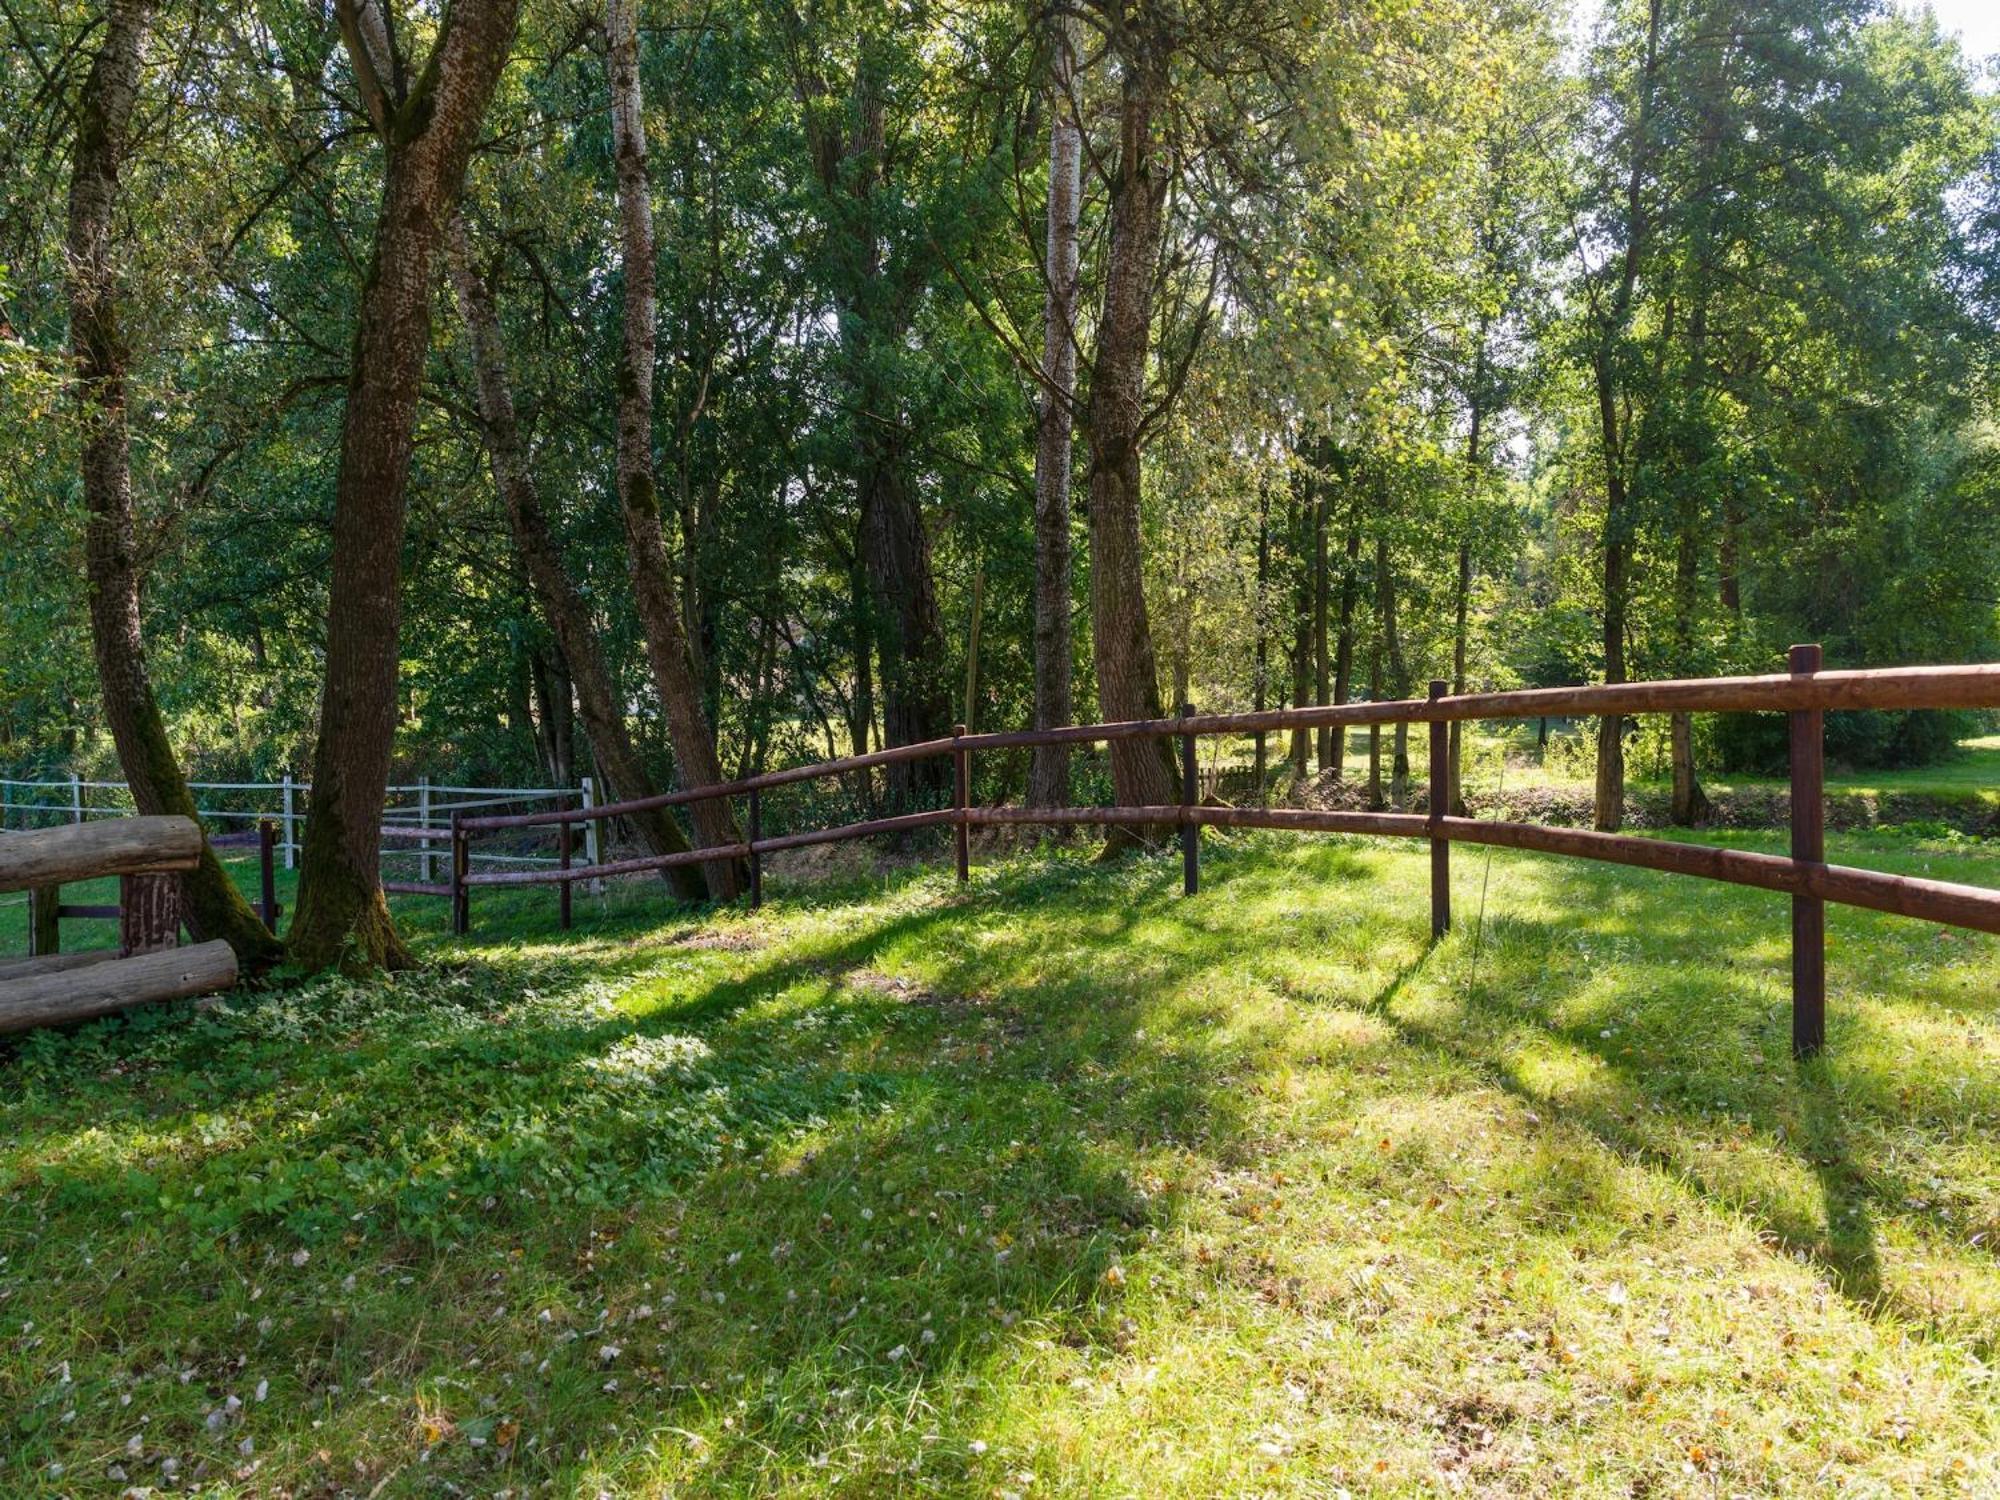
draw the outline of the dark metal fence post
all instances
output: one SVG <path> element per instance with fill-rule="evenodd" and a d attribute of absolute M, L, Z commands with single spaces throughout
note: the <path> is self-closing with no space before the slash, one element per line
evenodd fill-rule
<path fill-rule="evenodd" d="M 969 882 L 969 824 L 966 816 L 969 808 L 970 752 L 962 747 L 953 750 L 954 774 L 954 806 L 958 816 L 956 820 L 956 870 L 958 883 Z M 967 730 L 963 723 L 953 727 L 953 740 L 962 740 Z"/>
<path fill-rule="evenodd" d="M 1823 712 L 1802 709 L 1789 714 L 1790 818 L 1790 850 L 1793 860 L 1824 863 L 1824 761 Z M 1795 1058 L 1809 1058 L 1822 1050 L 1825 1042 L 1825 918 L 1822 898 L 1797 894 L 1792 898 L 1793 1048 Z M 1822 667 L 1822 648 L 1816 644 L 1793 645 L 1789 654 L 1789 669 L 1793 675 L 1812 675 Z"/>
<path fill-rule="evenodd" d="M 761 908 L 762 901 L 761 878 L 761 857 L 757 847 L 762 837 L 761 814 L 761 798 L 759 789 L 753 787 L 748 794 L 748 826 L 750 901 L 753 909 Z"/>
<path fill-rule="evenodd" d="M 565 821 L 558 824 L 558 848 L 559 868 L 566 874 L 572 867 L 572 840 L 571 825 Z M 561 930 L 568 930 L 572 924 L 572 901 L 573 881 L 566 878 L 559 884 L 559 922 Z"/>
<path fill-rule="evenodd" d="M 260 916 L 268 930 L 275 936 L 279 918 L 275 889 L 275 852 L 277 825 L 273 819 L 261 819 L 259 824 L 260 896 Z"/>
<path fill-rule="evenodd" d="M 465 881 L 469 866 L 468 834 L 463 827 L 463 814 L 455 810 L 451 816 L 450 840 L 452 930 L 455 935 L 465 936 L 469 931 L 469 891 Z"/>
<path fill-rule="evenodd" d="M 1181 738 L 1181 807 L 1181 836 L 1184 894 L 1192 897 L 1199 892 L 1199 829 L 1192 815 L 1198 800 L 1198 774 L 1196 740 L 1195 735 L 1184 728 Z M 1184 722 L 1192 718 L 1195 712 L 1193 704 L 1184 702 L 1180 708 Z"/>
<path fill-rule="evenodd" d="M 1442 834 L 1442 822 L 1447 810 L 1449 775 L 1449 725 L 1440 718 L 1430 721 L 1430 763 L 1427 811 L 1430 830 L 1432 932 L 1434 941 L 1442 938 L 1450 930 L 1450 842 Z M 1429 700 L 1434 703 L 1446 695 L 1450 684 L 1440 678 L 1429 682 Z"/>

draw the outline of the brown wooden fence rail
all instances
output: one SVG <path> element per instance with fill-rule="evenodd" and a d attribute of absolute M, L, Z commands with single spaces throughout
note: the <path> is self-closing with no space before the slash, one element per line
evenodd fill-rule
<path fill-rule="evenodd" d="M 512 816 L 453 817 L 450 886 L 425 890 L 452 899 L 454 931 L 466 933 L 474 887 L 559 885 L 563 926 L 568 926 L 573 882 L 722 860 L 748 860 L 752 905 L 761 901 L 761 858 L 781 850 L 936 826 L 953 826 L 958 880 L 969 879 L 969 829 L 1008 824 L 1179 828 L 1185 893 L 1199 890 L 1199 829 L 1206 826 L 1413 837 L 1429 841 L 1433 936 L 1450 930 L 1450 844 L 1468 842 L 1565 855 L 1751 886 L 1791 896 L 1793 939 L 1793 1046 L 1801 1058 L 1819 1052 L 1825 1040 L 1824 904 L 1830 901 L 2000 934 L 2000 891 L 1826 864 L 1823 858 L 1824 713 L 1834 709 L 2000 709 L 2000 664 L 1821 671 L 1819 646 L 1794 646 L 1785 674 L 1450 695 L 1442 681 L 1432 681 L 1428 698 L 1201 716 L 1189 706 L 1175 718 L 971 735 L 913 744 L 624 803 Z M 1195 744 L 1198 736 L 1403 722 L 1429 724 L 1431 788 L 1445 785 L 1449 723 L 1466 720 L 1724 711 L 1783 711 L 1790 715 L 1791 853 L 1782 856 L 1599 832 L 1449 816 L 1435 795 L 1426 814 L 1200 806 L 1195 794 Z M 1178 806 L 1045 809 L 970 806 L 971 758 L 979 752 L 1144 738 L 1179 739 L 1183 793 Z M 774 788 L 939 755 L 953 759 L 954 794 L 952 807 L 768 838 L 761 831 L 762 794 Z M 732 845 L 580 866 L 569 861 L 572 824 L 705 800 L 747 798 L 746 836 Z M 556 869 L 471 873 L 468 844 L 476 833 L 540 826 L 557 827 L 562 858 Z"/>

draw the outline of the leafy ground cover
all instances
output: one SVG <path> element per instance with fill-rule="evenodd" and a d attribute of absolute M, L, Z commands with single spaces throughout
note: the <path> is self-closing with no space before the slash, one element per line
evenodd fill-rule
<path fill-rule="evenodd" d="M 1202 896 L 1183 901 L 1171 859 L 1101 867 L 1066 852 L 982 858 L 968 890 L 930 869 L 777 890 L 763 913 L 674 914 L 644 885 L 580 907 L 579 931 L 559 936 L 547 893 L 481 900 L 470 940 L 445 937 L 438 903 L 411 904 L 428 969 L 371 986 L 330 979 L 42 1034 L 0 1048 L 0 1494 L 88 1496 L 147 1486 L 216 1495 L 439 1495 L 1992 1494 L 1999 1485 L 2000 1019 L 1995 941 L 1849 910 L 1830 913 L 1831 1049 L 1804 1069 L 1787 1056 L 1787 921 L 1777 898 L 1643 873 L 1460 849 L 1457 932 L 1431 949 L 1420 849 L 1260 836 L 1210 840 Z M 2000 857 L 1974 842 L 1836 838 L 1844 861 L 2000 885 Z"/>

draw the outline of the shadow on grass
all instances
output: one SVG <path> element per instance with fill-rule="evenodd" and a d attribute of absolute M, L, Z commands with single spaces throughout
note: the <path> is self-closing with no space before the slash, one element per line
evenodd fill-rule
<path fill-rule="evenodd" d="M 508 1480 L 660 1462 L 606 1422 L 744 1442 L 739 1464 L 766 1477 L 808 1471 L 846 1422 L 919 1406 L 945 1371 L 961 1405 L 951 1421 L 978 1431 L 980 1370 L 1028 1329 L 1059 1322 L 1066 1338 L 1116 1344 L 1119 1319 L 1097 1305 L 1120 1247 L 1159 1212 L 1126 1171 L 1135 1142 L 1226 1140 L 1243 1128 L 1244 1102 L 1215 1085 L 1199 1045 L 1160 1050 L 1135 1023 L 1141 984 L 1179 982 L 1204 959 L 1165 943 L 1105 974 L 1073 973 L 1028 995 L 997 994 L 965 923 L 1105 877 L 1082 872 L 928 898 L 768 949 L 675 945 L 676 930 L 633 915 L 574 935 L 591 950 L 575 960 L 532 953 L 543 933 L 524 920 L 509 936 L 531 950 L 489 970 L 477 949 L 359 1010 L 290 1018 L 284 993 L 239 1003 L 235 1017 L 171 1011 L 54 1034 L 0 1061 L 30 1081 L 0 1215 L 54 1257 L 82 1242 L 125 1268 L 111 1293 L 86 1304 L 71 1361 L 82 1388 L 102 1388 L 114 1368 L 169 1360 L 194 1372 L 150 1402 L 148 1447 L 195 1456 L 216 1448 L 201 1416 L 240 1380 L 214 1331 L 254 1321 L 247 1281 L 191 1290 L 188 1263 L 213 1259 L 270 1281 L 298 1244 L 312 1248 L 277 1335 L 303 1351 L 291 1395 L 327 1425 L 259 1443 L 266 1465 L 306 1475 L 344 1427 L 363 1433 L 381 1396 L 410 1401 L 466 1381 L 465 1340 L 532 1353 L 540 1378 L 495 1394 L 530 1432 L 567 1436 L 509 1457 Z M 1108 954 L 1179 901 L 1163 876 L 1090 920 Z M 430 1486 L 496 1478 L 492 1457 L 460 1444 L 426 1462 Z M 53 1461 L 61 1434 L 23 1426 L 7 1435 L 22 1464 Z M 919 952 L 939 960 L 928 986 L 895 981 L 875 966 Z M 497 1300 L 519 1312 L 497 1330 L 445 1311 Z M 584 995 L 586 976 L 610 970 L 622 1009 Z M 625 1348 L 609 1385 L 597 1349 L 614 1341 Z M 36 1276 L 33 1250 L 16 1257 L 9 1275 Z M 385 1459 L 361 1491 L 396 1481 Z M 540 987 L 550 1003 L 508 1003 Z M 1094 1093 L 1086 1130 L 1077 1091 Z M 397 1295 L 390 1270 L 419 1287 Z"/>
<path fill-rule="evenodd" d="M 101 1380 L 92 1359 L 158 1360 L 232 1316 L 254 1325 L 246 1290 L 191 1289 L 174 1267 L 206 1252 L 268 1279 L 295 1245 L 312 1245 L 311 1292 L 283 1328 L 303 1399 L 329 1426 L 262 1442 L 275 1468 L 311 1486 L 317 1449 L 381 1449 L 368 1400 L 492 1401 L 545 1444 L 509 1454 L 506 1482 L 670 1471 L 700 1451 L 652 1452 L 660 1432 L 692 1432 L 745 1489 L 799 1481 L 873 1423 L 909 1421 L 909 1442 L 882 1447 L 902 1468 L 848 1476 L 855 1494 L 971 1475 L 964 1446 L 925 1448 L 924 1430 L 978 1434 L 1026 1332 L 1111 1350 L 1125 1336 L 1104 1276 L 1137 1237 L 1176 1211 L 1133 1181 L 1135 1157 L 1164 1145 L 1213 1160 L 1238 1150 L 1258 1127 L 1236 1052 L 1198 1023 L 1229 1008 L 1238 981 L 1377 1016 L 1404 1045 L 1459 1065 L 1763 1228 L 1781 1249 L 1810 1257 L 1855 1305 L 1884 1305 L 1878 1231 L 1923 1166 L 1878 1149 L 1883 1079 L 1855 1092 L 1857 1066 L 1840 1055 L 1795 1073 L 1786 1057 L 1781 904 L 1682 882 L 1536 864 L 1561 920 L 1488 913 L 1481 965 L 1467 979 L 1463 936 L 1429 950 L 1426 912 L 1414 905 L 1401 924 L 1319 899 L 1328 884 L 1371 877 L 1368 846 L 1327 841 L 1286 860 L 1274 840 L 1214 841 L 1203 897 L 1182 901 L 1171 856 L 1104 871 L 1065 860 L 983 874 L 968 891 L 928 890 L 914 873 L 779 905 L 772 925 L 863 895 L 889 904 L 775 943 L 757 918 L 696 923 L 627 910 L 558 933 L 551 903 L 502 904 L 412 997 L 260 1031 L 286 999 L 248 1003 L 242 1025 L 186 1015 L 89 1027 L 34 1045 L 38 1101 L 16 1112 L 19 1174 L 0 1207 L 26 1244 L 10 1274 L 34 1279 L 38 1256 L 86 1240 L 129 1272 L 79 1331 L 78 1379 Z M 1807 1168 L 1819 1186 L 1816 1214 L 1759 1187 L 1776 1165 L 1715 1172 L 1716 1101 L 1727 1095 L 1727 1128 Z M 210 1339 L 183 1404 L 156 1416 L 156 1440 L 202 1452 L 201 1403 L 219 1401 L 239 1377 Z M 1591 1091 L 1555 1094 L 1522 1070 L 1523 1039 L 1590 1062 Z M 1242 909 L 1282 893 L 1320 969 L 1300 969 Z M 440 1447 L 425 1483 L 497 1481 L 496 1454 Z M 414 1293 L 341 1296 L 342 1274 L 383 1281 L 386 1266 L 419 1282 Z M 1159 992 L 1184 995 L 1176 1035 L 1150 1035 L 1138 1018 Z M 1548 1195 L 1588 1193 L 1590 1162 L 1578 1159 Z M 23 1430 L 8 1435 L 29 1464 L 52 1439 Z M 48 1083 L 69 1066 L 95 1080 L 69 1094 Z M 608 977 L 623 1009 L 586 993 Z M 395 1481 L 386 1456 L 361 1491 Z M 615 1391 L 597 1351 L 617 1344 Z"/>

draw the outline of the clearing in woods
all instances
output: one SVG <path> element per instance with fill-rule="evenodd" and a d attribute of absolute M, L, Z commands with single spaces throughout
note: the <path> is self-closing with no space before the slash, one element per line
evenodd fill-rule
<path fill-rule="evenodd" d="M 548 892 L 482 899 L 472 939 L 445 939 L 441 903 L 408 906 L 431 969 L 363 986 L 331 978 L 193 1014 L 183 1005 L 11 1042 L 0 1053 L 0 1492 L 71 1496 L 169 1484 L 211 1495 L 934 1493 L 966 1495 L 1996 1493 L 2000 1403 L 1992 1372 L 2000 1313 L 2000 948 L 1994 939 L 1842 908 L 1829 910 L 1830 1051 L 1802 1069 L 1788 1058 L 1788 931 L 1782 898 L 1660 875 L 1497 852 L 1456 861 L 1458 931 L 1428 952 L 1425 852 L 1338 838 L 1209 837 L 1202 896 L 1183 901 L 1171 858 L 1101 868 L 1063 853 L 986 860 L 963 893 L 936 867 L 812 888 L 775 884 L 764 912 L 665 917 L 653 885 L 579 903 L 580 931 L 559 942 Z M 1841 861 L 2000 886 L 2000 857 L 1966 840 L 1832 838 Z"/>

